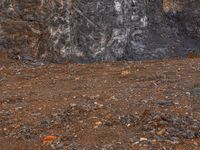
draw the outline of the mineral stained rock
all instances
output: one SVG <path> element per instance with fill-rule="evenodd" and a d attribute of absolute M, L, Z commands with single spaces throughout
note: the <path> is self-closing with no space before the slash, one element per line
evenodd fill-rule
<path fill-rule="evenodd" d="M 5 51 L 14 56 L 30 56 L 36 59 L 46 60 L 56 62 L 62 62 L 66 60 L 81 62 L 105 61 L 126 60 L 158 59 L 170 57 L 185 56 L 189 53 L 200 53 L 200 4 L 199 0 L 152 0 L 92 0 L 31 0 L 1 0 L 0 5 L 0 50 Z"/>

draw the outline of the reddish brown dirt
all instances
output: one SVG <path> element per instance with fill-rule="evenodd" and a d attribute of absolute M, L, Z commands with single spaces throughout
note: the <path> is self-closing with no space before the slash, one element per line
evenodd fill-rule
<path fill-rule="evenodd" d="M 198 91 L 200 87 L 200 58 L 189 58 L 191 59 L 136 62 L 123 62 L 92 64 L 47 64 L 42 66 L 36 67 L 18 62 L 14 62 L 2 59 L 0 61 L 0 146 L 2 150 L 71 149 L 101 150 L 148 149 L 172 149 L 187 150 L 200 149 L 200 103 Z M 54 136 L 57 138 L 44 143 L 45 136 Z"/>

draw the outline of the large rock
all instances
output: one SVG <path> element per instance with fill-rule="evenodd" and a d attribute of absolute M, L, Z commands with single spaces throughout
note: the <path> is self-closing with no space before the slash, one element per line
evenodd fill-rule
<path fill-rule="evenodd" d="M 30 56 L 37 59 L 42 59 L 57 62 L 61 62 L 68 60 L 83 62 L 102 61 L 125 60 L 135 60 L 163 58 L 177 56 L 184 56 L 190 53 L 200 53 L 200 5 L 198 0 L 185 0 L 184 2 L 180 0 L 155 0 L 151 1 L 141 0 L 66 0 L 2 0 L 0 3 L 0 49 L 6 51 L 14 56 Z"/>

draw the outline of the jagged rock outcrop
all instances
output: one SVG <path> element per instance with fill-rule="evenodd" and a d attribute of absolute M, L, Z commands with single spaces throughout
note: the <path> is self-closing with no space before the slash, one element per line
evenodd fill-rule
<path fill-rule="evenodd" d="M 189 53 L 200 53 L 200 2 L 197 0 L 156 0 L 154 1 L 144 0 L 68 0 L 2 0 L 0 4 L 0 49 L 6 51 L 14 56 L 16 55 L 21 57 L 30 56 L 36 59 L 48 60 L 55 62 L 61 62 L 68 60 L 83 62 L 102 61 L 125 60 L 130 60 L 153 59 L 187 55 Z"/>

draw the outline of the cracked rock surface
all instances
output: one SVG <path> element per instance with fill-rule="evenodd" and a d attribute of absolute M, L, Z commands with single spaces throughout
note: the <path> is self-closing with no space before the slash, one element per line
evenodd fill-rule
<path fill-rule="evenodd" d="M 139 0 L 88 0 L 56 0 L 52 1 L 48 0 L 37 0 L 33 1 L 29 0 L 1 0 L 0 5 L 0 50 L 8 52 L 12 57 L 20 59 L 28 56 L 43 61 L 62 62 L 66 61 L 85 62 L 104 61 L 127 60 L 158 59 L 162 58 L 187 56 L 189 54 L 199 54 L 200 40 L 200 5 L 198 0 L 187 0 L 183 1 L 179 0 L 157 0 L 153 1 Z"/>

